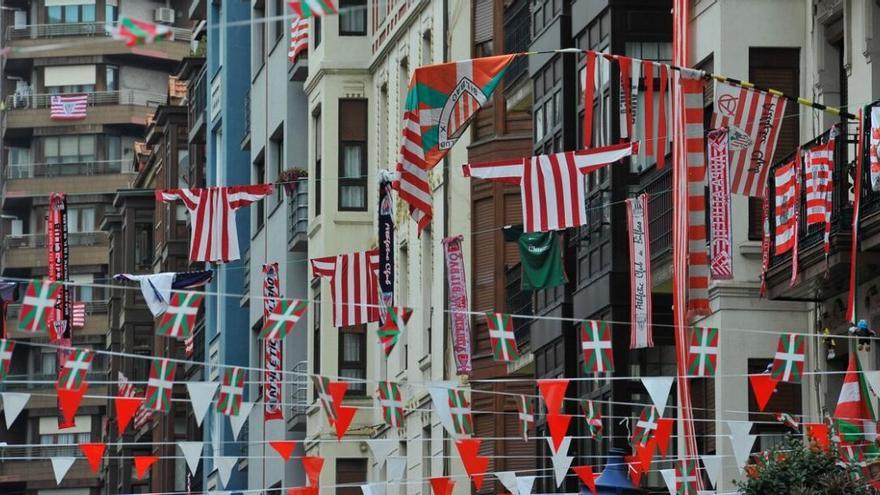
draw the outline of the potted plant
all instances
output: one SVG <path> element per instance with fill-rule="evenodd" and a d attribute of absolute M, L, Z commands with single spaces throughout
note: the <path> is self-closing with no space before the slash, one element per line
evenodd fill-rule
<path fill-rule="evenodd" d="M 292 196 L 296 190 L 296 187 L 299 182 L 304 182 L 308 175 L 307 170 L 300 168 L 291 168 L 282 171 L 279 176 L 276 182 L 283 185 L 288 196 Z"/>

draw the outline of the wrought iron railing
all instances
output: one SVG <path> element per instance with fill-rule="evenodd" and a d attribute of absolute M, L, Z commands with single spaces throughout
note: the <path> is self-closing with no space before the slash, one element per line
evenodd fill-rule
<path fill-rule="evenodd" d="M 74 232 L 68 234 L 69 247 L 75 247 L 105 246 L 109 244 L 109 233 L 104 231 L 92 231 L 90 232 Z M 26 234 L 19 236 L 6 236 L 3 240 L 3 249 L 26 248 L 46 248 L 46 234 Z"/>
<path fill-rule="evenodd" d="M 99 91 L 73 94 L 86 94 L 88 98 L 88 105 L 92 106 L 125 104 L 155 107 L 164 103 L 167 99 L 167 95 L 131 90 L 122 91 Z M 35 94 L 18 93 L 6 96 L 6 107 L 11 110 L 50 108 L 52 97 L 60 95 L 47 93 Z"/>
<path fill-rule="evenodd" d="M 671 190 L 672 184 L 671 168 L 659 172 L 648 180 L 639 193 L 648 193 L 648 221 L 650 236 L 650 250 L 652 259 L 658 258 L 670 252 L 672 248 L 673 198 Z"/>
<path fill-rule="evenodd" d="M 82 23 L 65 23 L 37 24 L 14 26 L 9 26 L 6 31 L 6 40 L 53 38 L 59 37 L 90 36 L 109 36 L 113 25 L 102 22 L 84 22 Z M 191 31 L 185 28 L 169 27 L 173 35 L 173 40 L 187 42 L 191 41 Z"/>
<path fill-rule="evenodd" d="M 291 411 L 295 422 L 303 421 L 304 422 L 309 405 L 308 398 L 308 361 L 299 361 L 293 368 L 293 376 L 291 384 Z"/>
<path fill-rule="evenodd" d="M 49 163 L 15 164 L 7 165 L 4 176 L 8 179 L 21 179 L 50 177 L 103 175 L 116 174 L 120 173 L 124 170 L 126 160 L 90 160 L 88 161 L 77 161 L 65 163 Z"/>

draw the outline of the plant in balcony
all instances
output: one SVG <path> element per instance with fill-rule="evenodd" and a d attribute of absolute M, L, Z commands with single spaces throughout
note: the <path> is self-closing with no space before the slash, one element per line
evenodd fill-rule
<path fill-rule="evenodd" d="M 302 181 L 303 183 L 308 175 L 307 170 L 295 167 L 284 170 L 280 173 L 276 183 L 283 185 L 287 195 L 291 196 L 295 193 L 297 184 Z"/>

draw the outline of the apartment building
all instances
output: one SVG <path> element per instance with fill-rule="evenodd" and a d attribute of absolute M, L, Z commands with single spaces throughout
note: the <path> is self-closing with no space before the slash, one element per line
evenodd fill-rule
<path fill-rule="evenodd" d="M 401 140 L 401 116 L 412 71 L 420 65 L 470 58 L 471 7 L 468 2 L 404 1 L 380 3 L 353 1 L 340 3 L 341 15 L 312 20 L 305 88 L 309 115 L 308 171 L 309 175 L 308 259 L 377 248 L 377 171 L 394 169 Z M 429 412 L 431 400 L 423 386 L 404 387 L 406 407 L 405 425 L 399 432 L 386 427 L 373 400 L 378 379 L 423 384 L 430 381 L 455 380 L 444 307 L 433 306 L 444 300 L 445 268 L 441 239 L 469 231 L 470 187 L 454 165 L 466 162 L 468 138 L 466 134 L 449 153 L 449 160 L 432 170 L 433 222 L 419 237 L 403 203 L 395 210 L 395 305 L 412 307 L 414 311 L 403 337 L 387 361 L 376 339 L 377 324 L 335 328 L 332 323 L 332 296 L 327 282 L 317 277 L 310 283 L 308 321 L 308 360 L 313 374 L 366 380 L 351 383 L 344 403 L 360 408 L 343 442 L 339 443 L 317 404 L 314 390 L 310 386 L 305 452 L 326 457 L 320 483 L 329 486 L 339 485 L 337 493 L 357 493 L 357 487 L 344 485 L 388 479 L 384 459 L 373 459 L 363 439 L 398 439 L 390 455 L 407 458 L 405 481 L 386 486 L 390 494 L 430 494 L 429 477 L 463 473 L 437 415 Z M 457 483 L 456 494 L 469 491 L 468 483 Z M 465 235 L 464 254 L 470 257 L 470 240 Z"/>
<path fill-rule="evenodd" d="M 246 106 L 249 110 L 246 132 L 241 146 L 249 156 L 252 183 L 277 183 L 274 194 L 251 208 L 251 241 L 246 260 L 247 294 L 256 297 L 249 306 L 249 364 L 256 369 L 270 367 L 267 356 L 277 351 L 274 344 L 258 339 L 264 320 L 263 290 L 265 277 L 263 265 L 277 263 L 279 285 L 278 292 L 283 298 L 308 299 L 310 272 L 307 256 L 308 198 L 308 178 L 293 179 L 307 171 L 308 131 L 308 109 L 303 84 L 308 68 L 307 52 L 301 53 L 293 62 L 288 58 L 291 22 L 282 17 L 291 15 L 286 2 L 255 2 L 251 9 L 250 78 Z M 276 400 L 281 403 L 281 420 L 262 399 L 250 417 L 248 430 L 250 436 L 247 486 L 251 489 L 276 489 L 305 485 L 305 477 L 300 462 L 285 462 L 276 455 L 267 442 L 277 440 L 296 440 L 300 446 L 306 434 L 307 389 L 310 383 L 307 376 L 307 325 L 304 317 L 281 344 L 282 370 L 299 374 L 281 374 L 281 388 Z M 252 376 L 249 387 L 252 400 L 260 399 L 268 385 L 264 375 Z M 299 445 L 293 455 L 299 457 L 302 451 Z"/>
<path fill-rule="evenodd" d="M 135 141 L 144 139 L 148 116 L 166 99 L 169 73 L 190 50 L 190 29 L 184 29 L 186 17 L 163 2 L 101 0 L 76 2 L 44 1 L 5 1 L 2 12 L 3 46 L 12 49 L 3 60 L 1 85 L 4 109 L 2 116 L 2 190 L 0 200 L 4 221 L 0 268 L 4 276 L 16 278 L 40 278 L 47 274 L 45 222 L 49 194 L 56 191 L 67 194 L 70 252 L 70 280 L 85 284 L 72 290 L 73 300 L 86 303 L 86 326 L 73 329 L 73 345 L 98 349 L 113 348 L 118 336 L 108 330 L 110 292 L 89 283 L 105 283 L 111 270 L 109 233 L 99 227 L 105 212 L 113 213 L 117 190 L 131 187 L 134 176 Z M 19 458 L 35 457 L 35 461 L 8 461 L 0 463 L 3 473 L 0 491 L 18 494 L 52 493 L 57 489 L 48 458 L 60 455 L 76 455 L 76 443 L 102 440 L 105 429 L 106 400 L 86 397 L 78 413 L 75 428 L 60 430 L 57 425 L 57 405 L 53 397 L 34 397 L 11 430 L 3 430 L 2 441 L 12 444 L 42 445 L 46 447 L 22 447 Z M 105 27 L 123 15 L 172 25 L 176 41 L 132 49 L 106 35 Z M 23 379 L 51 381 L 57 376 L 57 353 L 23 345 L 16 352 L 12 371 Z M 85 464 L 75 465 L 59 488 L 66 494 L 97 494 L 103 490 L 103 478 L 92 475 Z M 62 122 L 49 117 L 52 95 L 86 94 L 86 118 Z M 94 359 L 88 379 L 96 383 L 88 391 L 98 398 L 112 392 L 105 385 L 112 362 L 101 354 Z M 4 390 L 25 389 L 33 393 L 49 392 L 51 385 L 4 385 Z M 8 314 L 9 329 L 17 326 L 18 310 L 14 306 Z M 11 332 L 13 338 L 28 338 Z"/>

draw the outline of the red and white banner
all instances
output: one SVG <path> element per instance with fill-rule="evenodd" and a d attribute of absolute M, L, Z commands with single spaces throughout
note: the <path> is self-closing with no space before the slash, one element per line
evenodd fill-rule
<path fill-rule="evenodd" d="M 283 396 L 282 372 L 283 366 L 283 341 L 279 339 L 266 339 L 264 342 L 264 365 L 265 369 L 264 374 L 264 420 L 283 420 Z"/>
<path fill-rule="evenodd" d="M 870 150 L 870 173 L 872 190 L 876 191 L 880 191 L 880 152 L 877 151 L 880 146 L 880 106 L 871 107 Z"/>
<path fill-rule="evenodd" d="M 449 307 L 452 323 L 453 349 L 456 365 L 458 375 L 468 375 L 472 372 L 471 351 L 471 336 L 469 308 L 462 245 L 463 235 L 446 238 L 442 241 L 444 248 L 447 272 Z"/>
<path fill-rule="evenodd" d="M 50 97 L 50 118 L 53 120 L 79 120 L 87 118 L 88 95 L 84 94 L 78 95 L 54 95 Z"/>
<path fill-rule="evenodd" d="M 264 276 L 262 296 L 263 294 L 263 299 L 264 319 L 268 319 L 269 315 L 274 309 L 280 297 L 279 278 L 279 265 L 277 262 L 269 263 L 263 265 L 262 269 Z"/>
<path fill-rule="evenodd" d="M 731 205 L 729 168 L 728 129 L 715 129 L 708 133 L 709 159 L 710 236 L 710 252 L 711 256 L 710 271 L 713 280 L 728 280 L 733 278 L 732 269 Z"/>
<path fill-rule="evenodd" d="M 652 307 L 651 292 L 650 243 L 648 217 L 648 195 L 644 193 L 638 197 L 626 200 L 628 226 L 630 237 L 629 251 L 630 255 L 631 297 L 631 328 L 630 349 L 638 348 L 653 347 L 651 320 Z"/>
<path fill-rule="evenodd" d="M 766 285 L 766 276 L 769 266 L 771 237 L 769 221 L 769 199 L 766 190 L 762 200 L 762 242 L 761 246 L 762 252 L 762 263 L 760 297 L 765 297 L 767 288 Z"/>

